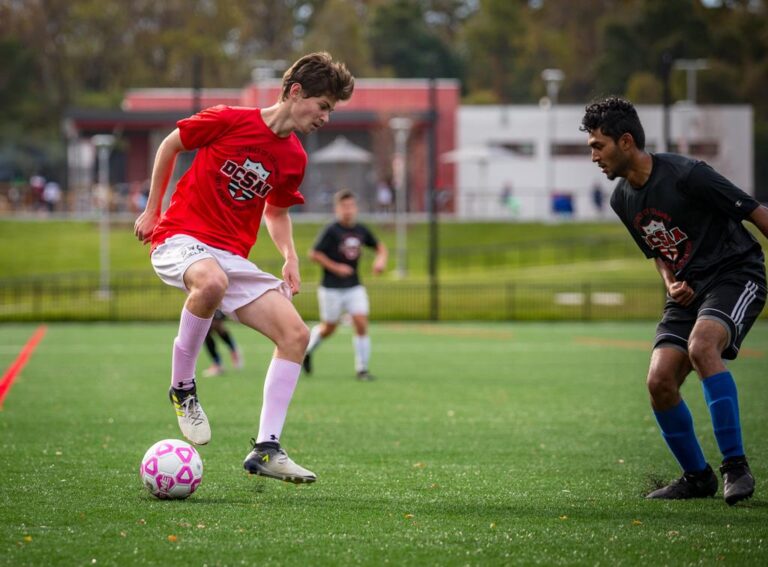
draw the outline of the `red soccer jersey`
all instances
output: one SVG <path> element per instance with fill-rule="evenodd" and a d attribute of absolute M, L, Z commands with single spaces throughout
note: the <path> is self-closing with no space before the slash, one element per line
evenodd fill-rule
<path fill-rule="evenodd" d="M 306 153 L 295 134 L 281 139 L 263 122 L 260 109 L 223 106 L 217 106 L 202 111 L 177 123 L 183 145 L 187 150 L 198 149 L 189 169 L 178 182 L 169 206 L 162 216 L 152 235 L 152 250 L 175 234 L 189 235 L 211 246 L 246 257 L 255 243 L 266 203 L 281 208 L 303 203 L 304 199 L 298 189 L 302 181 L 307 161 Z"/>

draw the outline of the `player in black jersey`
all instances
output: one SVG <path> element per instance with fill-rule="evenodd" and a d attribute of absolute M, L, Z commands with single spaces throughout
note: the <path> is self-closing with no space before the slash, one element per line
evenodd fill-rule
<path fill-rule="evenodd" d="M 719 482 L 705 458 L 695 434 L 691 415 L 680 394 L 680 387 L 692 369 L 699 375 L 723 461 L 720 470 L 723 477 L 725 501 L 730 505 L 753 495 L 755 483 L 743 449 L 736 385 L 722 359 L 735 359 L 745 336 L 761 312 L 766 300 L 765 260 L 760 245 L 740 221 L 749 220 L 768 238 L 768 209 L 703 162 L 678 155 L 646 153 L 644 130 L 633 105 L 624 99 L 610 97 L 587 106 L 580 130 L 587 132 L 592 159 L 610 180 L 620 178 L 611 198 L 611 205 L 647 258 L 652 258 L 668 292 L 662 318 L 657 328 L 647 380 L 652 406 L 664 439 L 683 470 L 682 478 L 648 494 L 647 498 L 680 499 L 714 496 Z"/>
<path fill-rule="evenodd" d="M 376 239 L 367 227 L 357 222 L 358 210 L 354 193 L 345 189 L 335 194 L 334 198 L 336 221 L 327 226 L 318 238 L 310 254 L 311 259 L 323 267 L 323 278 L 318 291 L 318 298 L 321 323 L 311 329 L 309 343 L 306 351 L 303 365 L 306 373 L 312 373 L 312 352 L 334 332 L 344 311 L 349 314 L 354 325 L 355 335 L 353 340 L 355 355 L 355 367 L 357 378 L 364 381 L 373 379 L 368 367 L 371 349 L 370 338 L 367 331 L 368 327 L 369 301 L 365 287 L 361 284 L 358 272 L 358 263 L 363 246 L 376 249 L 376 256 L 373 263 L 373 272 L 378 275 L 384 271 L 388 254 L 385 245 Z"/>

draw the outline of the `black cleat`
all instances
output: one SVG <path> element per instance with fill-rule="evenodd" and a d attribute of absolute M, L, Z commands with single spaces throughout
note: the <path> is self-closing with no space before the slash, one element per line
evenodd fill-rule
<path fill-rule="evenodd" d="M 702 471 L 691 473 L 684 473 L 682 477 L 672 482 L 666 486 L 653 491 L 646 496 L 647 499 L 682 499 L 705 498 L 714 496 L 717 491 L 718 485 L 717 479 L 711 467 L 709 465 Z"/>
<path fill-rule="evenodd" d="M 311 353 L 306 353 L 302 363 L 303 368 L 306 374 L 310 375 L 312 372 L 312 366 Z"/>
<path fill-rule="evenodd" d="M 742 500 L 748 499 L 753 495 L 755 486 L 755 481 L 745 457 L 738 457 L 724 461 L 720 469 L 721 474 L 723 478 L 724 488 L 723 490 L 725 502 L 729 505 L 733 505 Z"/>
<path fill-rule="evenodd" d="M 357 372 L 356 377 L 358 381 L 371 381 L 375 380 L 375 377 L 366 370 L 362 370 Z"/>

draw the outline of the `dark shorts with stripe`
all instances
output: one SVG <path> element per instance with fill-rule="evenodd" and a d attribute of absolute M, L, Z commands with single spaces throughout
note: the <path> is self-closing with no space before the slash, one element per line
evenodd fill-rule
<path fill-rule="evenodd" d="M 730 273 L 721 277 L 706 291 L 690 305 L 686 307 L 681 306 L 667 297 L 662 319 L 657 327 L 654 348 L 670 344 L 687 351 L 689 336 L 697 320 L 704 319 L 717 320 L 725 326 L 729 334 L 728 343 L 722 354 L 724 359 L 732 360 L 737 357 L 742 341 L 760 314 L 766 302 L 766 281 L 764 272 L 750 270 Z"/>

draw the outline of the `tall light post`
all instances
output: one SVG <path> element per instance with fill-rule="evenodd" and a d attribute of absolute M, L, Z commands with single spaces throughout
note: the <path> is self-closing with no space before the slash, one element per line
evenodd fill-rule
<path fill-rule="evenodd" d="M 544 149 L 543 159 L 545 171 L 545 189 L 548 193 L 550 199 L 554 188 L 554 167 L 552 157 L 552 148 L 555 136 L 555 125 L 554 108 L 557 103 L 560 85 L 565 77 L 563 70 L 551 68 L 542 71 L 541 76 L 546 85 L 547 96 L 541 102 L 542 107 L 546 109 L 547 114 L 546 118 L 547 124 L 546 130 L 547 134 Z"/>
<path fill-rule="evenodd" d="M 396 272 L 399 278 L 406 276 L 407 228 L 406 224 L 407 204 L 407 141 L 413 122 L 410 118 L 402 117 L 396 117 L 389 120 L 389 126 L 394 132 L 395 149 L 393 163 L 393 170 L 395 183 L 396 209 L 395 221 L 396 225 L 396 246 L 397 250 L 396 261 Z"/>
<path fill-rule="evenodd" d="M 676 70 L 683 70 L 686 74 L 686 100 L 674 104 L 677 108 L 683 111 L 683 120 L 684 124 L 681 139 L 681 146 L 677 148 L 678 152 L 686 154 L 689 152 L 690 137 L 696 104 L 697 94 L 697 72 L 708 69 L 708 63 L 706 59 L 677 59 L 673 61 L 672 68 Z"/>
<path fill-rule="evenodd" d="M 99 209 L 100 245 L 100 282 L 98 296 L 103 299 L 109 299 L 111 295 L 110 285 L 109 232 L 110 221 L 109 216 L 110 197 L 109 174 L 109 161 L 111 150 L 114 144 L 114 136 L 106 134 L 92 136 L 91 141 L 97 149 L 98 165 L 98 182 L 96 188 L 96 198 Z"/>

